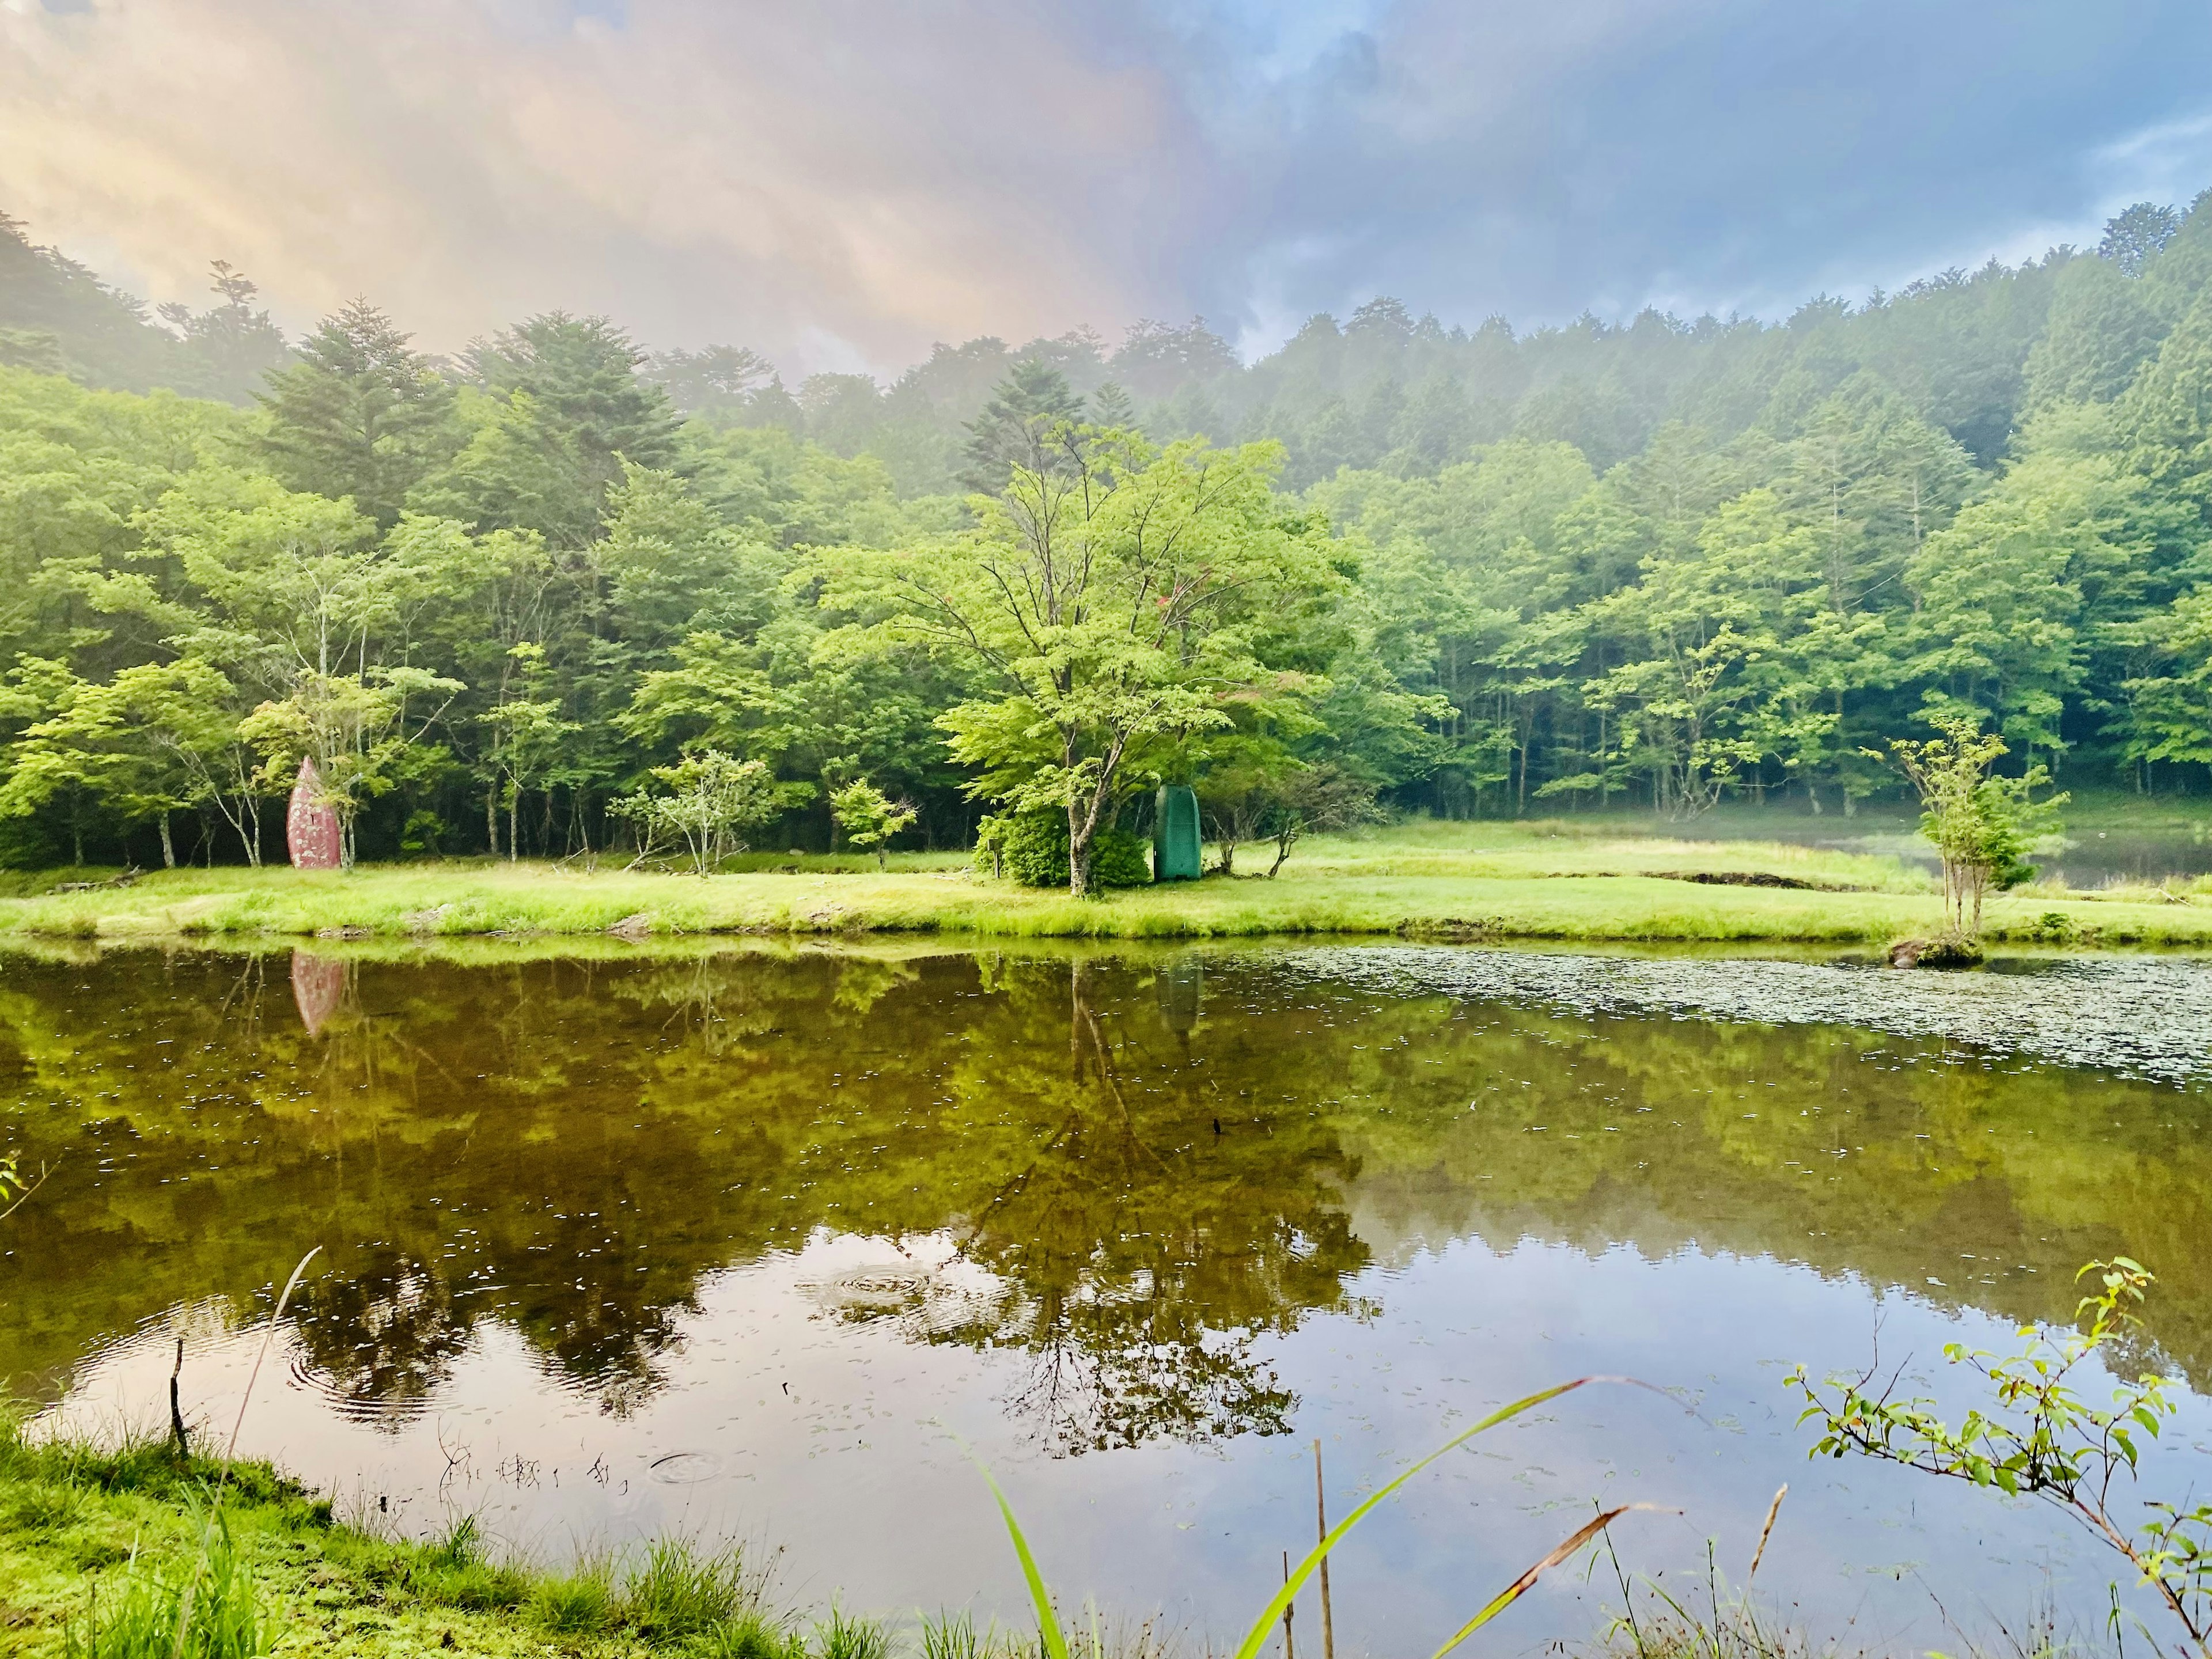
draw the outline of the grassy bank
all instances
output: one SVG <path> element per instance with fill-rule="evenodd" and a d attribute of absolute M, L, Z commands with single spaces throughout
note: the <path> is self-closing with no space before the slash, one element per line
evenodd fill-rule
<path fill-rule="evenodd" d="M 336 1522 L 327 1504 L 264 1465 L 178 1458 L 163 1442 L 137 1441 L 118 1449 L 23 1442 L 12 1425 L 0 1425 L 0 1652 L 35 1659 L 250 1659 L 319 1654 L 335 1659 L 1040 1659 L 1035 1628 L 980 1627 L 967 1613 L 925 1613 L 908 1623 L 830 1609 L 813 1616 L 777 1605 L 770 1580 L 732 1548 L 668 1540 L 556 1571 L 499 1560 L 466 1522 L 434 1542 L 398 1542 Z M 1628 1613 L 1573 1652 L 1602 1659 L 1864 1659 L 1863 1650 L 1807 1638 L 1713 1581 L 1679 1600 L 1645 1590 L 1623 1597 Z M 1169 1659 L 1212 1650 L 1153 1624 L 1111 1620 L 1080 1632 L 1070 1644 L 1081 1659 Z M 2045 1641 L 2008 1652 L 2100 1654 L 2104 1645 L 2037 1626 Z M 176 1637 L 180 1593 L 189 1583 L 185 1641 Z"/>
<path fill-rule="evenodd" d="M 453 1653 L 509 1659 L 553 1653 L 603 1656 L 682 1653 L 715 1659 L 876 1659 L 888 1645 L 883 1628 L 840 1615 L 811 1626 L 770 1607 L 765 1583 L 735 1553 L 669 1542 L 557 1574 L 499 1562 L 467 1523 L 433 1544 L 396 1542 L 334 1522 L 329 1505 L 260 1464 L 239 1465 L 225 1483 L 207 1459 L 178 1459 L 163 1443 L 137 1442 L 114 1450 L 24 1443 L 12 1429 L 0 1431 L 0 1650 L 36 1658 L 172 1659 L 181 1589 L 192 1586 L 186 1653 L 197 1659 L 248 1659 L 256 1653 L 346 1655 L 351 1659 L 397 1659 Z"/>
<path fill-rule="evenodd" d="M 488 861 L 388 865 L 343 873 L 232 869 L 157 872 L 126 885 L 56 893 L 64 879 L 98 879 L 100 872 L 18 873 L 0 905 L 0 936 L 144 942 L 191 937 L 412 937 L 522 934 L 670 936 L 719 933 L 790 935 L 898 932 L 1035 938 L 1206 938 L 1300 933 L 1401 934 L 1416 937 L 1673 941 L 1770 939 L 1865 945 L 1937 930 L 1940 909 L 1926 872 L 1901 860 L 1753 841 L 1686 842 L 1621 832 L 1620 827 L 1423 823 L 1358 838 L 1327 838 L 1302 847 L 1276 879 L 1220 877 L 1080 900 L 988 878 L 957 855 L 901 855 L 882 872 L 849 860 L 757 855 L 713 878 Z M 1996 941 L 2124 945 L 2212 945 L 2212 881 L 2185 888 L 2118 888 L 2088 895 L 2038 886 L 1994 901 L 1987 930 Z"/>

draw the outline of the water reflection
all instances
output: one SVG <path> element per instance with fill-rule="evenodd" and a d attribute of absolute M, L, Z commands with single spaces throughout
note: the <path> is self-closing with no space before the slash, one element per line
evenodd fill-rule
<path fill-rule="evenodd" d="M 0 1043 L 17 1077 L 12 1135 L 62 1170 L 17 1225 L 5 1266 L 0 1372 L 52 1385 L 88 1351 L 166 1306 L 222 1291 L 244 1305 L 319 1243 L 331 1267 L 308 1285 L 299 1322 L 301 1361 L 347 1412 L 398 1424 L 424 1407 L 486 1319 L 520 1331 L 547 1374 L 623 1414 L 661 1388 L 706 1277 L 829 1231 L 954 1242 L 948 1262 L 818 1291 L 835 1320 L 891 1325 L 917 1342 L 1019 1352 L 1024 1369 L 1006 1404 L 1054 1452 L 1281 1431 L 1295 1403 L 1260 1344 L 1321 1310 L 1358 1310 L 1346 1286 L 1381 1251 L 1468 1236 L 1770 1255 L 2028 1318 L 2064 1315 L 2075 1263 L 2118 1250 L 2157 1264 L 2166 1281 L 2154 1334 L 2197 1385 L 2212 1365 L 2212 1267 L 2201 1250 L 2212 1199 L 2203 1097 L 2062 1072 L 1952 1062 L 1861 1032 L 1599 1018 L 1278 984 L 1262 963 L 943 955 L 901 958 L 724 951 L 684 961 L 489 966 L 295 958 L 289 975 L 299 1018 L 270 1015 L 263 964 L 208 957 L 10 965 L 0 990 Z"/>
<path fill-rule="evenodd" d="M 1470 1461 L 1379 1522 L 1371 1558 L 1340 1586 L 1340 1631 L 1457 1623 L 1469 1574 L 1510 1577 L 1558 1509 L 1607 1490 L 1685 1504 L 1698 1531 L 1665 1547 L 1694 1565 L 1706 1530 L 1755 1528 L 1778 1481 L 1802 1481 L 1775 1569 L 1815 1574 L 1920 1559 L 2008 1592 L 2027 1555 L 2002 1556 L 1979 1508 L 1944 1542 L 1948 1499 L 1805 1473 L 1778 1384 L 1788 1362 L 1859 1364 L 1877 1316 L 1900 1352 L 2071 1310 L 2078 1262 L 2124 1251 L 2161 1273 L 2150 1340 L 2200 1393 L 2212 1376 L 2212 1115 L 2203 1092 L 2006 1060 L 1858 1030 L 1580 1013 L 1360 983 L 1328 954 L 727 949 L 672 958 L 533 961 L 134 955 L 0 964 L 0 1065 L 14 1069 L 4 1135 L 60 1169 L 0 1253 L 0 1371 L 18 1392 L 127 1410 L 166 1386 L 169 1350 L 148 1322 L 189 1324 L 194 1398 L 231 1412 L 252 1348 L 205 1335 L 211 1308 L 248 1320 L 311 1243 L 330 1266 L 305 1285 L 288 1354 L 300 1388 L 258 1399 L 248 1443 L 344 1490 L 374 1479 L 411 1525 L 435 1525 L 438 1503 L 499 1501 L 531 1548 L 661 1524 L 720 1524 L 643 1493 L 722 1503 L 757 1480 L 773 1535 L 872 1605 L 986 1581 L 999 1547 L 989 1510 L 945 1520 L 975 1486 L 947 1430 L 1021 1474 L 1038 1528 L 1079 1577 L 1086 1539 L 1136 1607 L 1180 1584 L 1206 1607 L 1243 1605 L 1288 1543 L 1276 1505 L 1310 1501 L 1301 1434 L 1326 1433 L 1351 1491 L 1433 1438 L 1449 1415 L 1583 1371 L 1626 1370 L 1697 1389 L 1706 1419 L 1639 1399 L 1541 1426 L 1542 1467 Z"/>

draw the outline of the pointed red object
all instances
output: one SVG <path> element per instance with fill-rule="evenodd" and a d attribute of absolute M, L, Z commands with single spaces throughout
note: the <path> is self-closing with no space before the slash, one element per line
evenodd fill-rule
<path fill-rule="evenodd" d="M 319 776 L 311 760 L 303 757 L 295 786 L 290 795 L 286 823 L 290 861 L 296 869 L 334 869 L 341 863 L 340 829 L 335 811 L 323 800 Z"/>
<path fill-rule="evenodd" d="M 341 1006 L 345 994 L 347 965 L 343 961 L 319 957 L 295 950 L 291 962 L 291 977 L 296 1007 L 309 1036 L 318 1036 L 322 1026 Z"/>

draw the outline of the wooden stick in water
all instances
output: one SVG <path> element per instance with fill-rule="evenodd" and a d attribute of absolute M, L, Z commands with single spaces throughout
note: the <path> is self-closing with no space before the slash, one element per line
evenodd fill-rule
<path fill-rule="evenodd" d="M 180 1412 L 179 1383 L 182 1361 L 185 1350 L 185 1339 L 180 1336 L 176 1340 L 175 1358 L 169 1386 L 169 1401 L 173 1440 L 177 1455 L 181 1459 L 190 1456 L 187 1433 Z"/>
<path fill-rule="evenodd" d="M 1334 1659 L 1333 1615 L 1330 1594 L 1328 1558 L 1323 1555 L 1319 1565 L 1319 1585 L 1322 1625 L 1323 1659 Z M 1326 1511 L 1321 1440 L 1316 1437 L 1313 1443 L 1316 1471 L 1317 1540 L 1326 1542 L 1328 1532 Z"/>
<path fill-rule="evenodd" d="M 1292 1633 L 1292 1620 L 1295 1602 L 1286 1602 L 1284 1608 L 1283 1620 L 1285 1650 L 1285 1659 L 1295 1659 Z M 1290 1579 L 1287 1551 L 1283 1553 L 1283 1571 L 1285 1583 L 1288 1584 Z"/>

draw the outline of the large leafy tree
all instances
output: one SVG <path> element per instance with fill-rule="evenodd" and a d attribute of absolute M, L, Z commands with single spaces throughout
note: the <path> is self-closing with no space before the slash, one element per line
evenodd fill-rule
<path fill-rule="evenodd" d="M 882 645 L 945 653 L 973 676 L 974 691 L 942 717 L 955 756 L 976 770 L 975 791 L 1020 808 L 1049 805 L 1066 814 L 1072 892 L 1087 891 L 1095 841 L 1139 780 L 1130 762 L 1147 746 L 1229 726 L 1232 702 L 1297 689 L 1264 647 L 1286 612 L 1304 606 L 1340 585 L 1319 526 L 1286 514 L 1272 488 L 1283 459 L 1273 444 L 1218 452 L 1191 440 L 1157 450 L 1138 440 L 1063 426 L 1040 438 L 998 496 L 979 498 L 974 530 L 882 555 L 833 559 L 828 569 L 833 601 L 880 611 L 872 633 Z"/>

